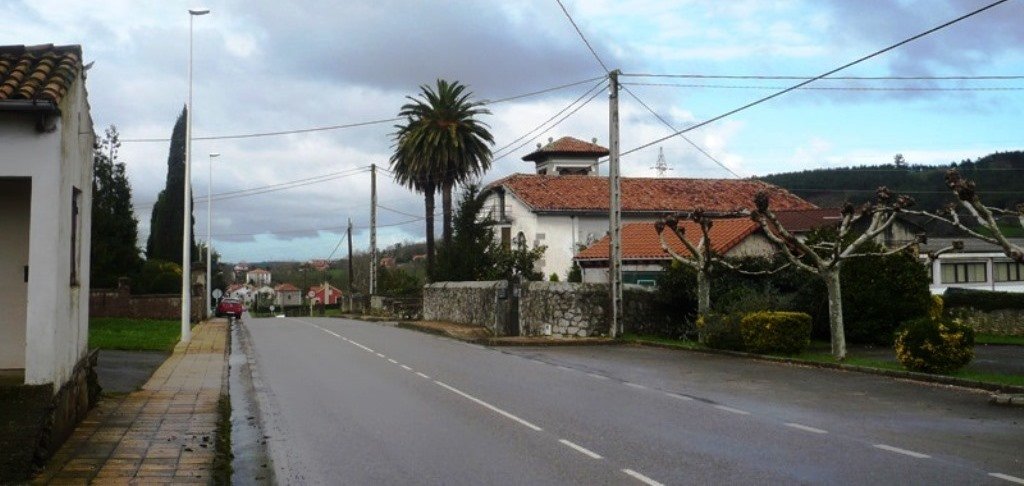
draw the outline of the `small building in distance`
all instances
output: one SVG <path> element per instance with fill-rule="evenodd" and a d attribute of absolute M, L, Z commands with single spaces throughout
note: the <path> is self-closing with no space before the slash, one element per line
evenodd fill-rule
<path fill-rule="evenodd" d="M 271 272 L 267 270 L 258 268 L 250 270 L 246 274 L 246 283 L 259 287 L 269 285 L 272 281 Z"/>
<path fill-rule="evenodd" d="M 301 289 L 290 283 L 283 283 L 274 287 L 275 294 L 274 301 L 275 305 L 286 307 L 297 306 L 302 305 L 302 293 Z"/>

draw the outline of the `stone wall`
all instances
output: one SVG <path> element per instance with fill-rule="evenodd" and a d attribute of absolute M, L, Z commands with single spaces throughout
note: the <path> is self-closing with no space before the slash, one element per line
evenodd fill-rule
<path fill-rule="evenodd" d="M 977 333 L 982 333 L 1006 336 L 1024 336 L 1024 310 L 999 310 L 986 312 L 970 308 L 957 308 L 951 310 L 952 314 L 972 326 Z"/>
<path fill-rule="evenodd" d="M 550 335 L 582 337 L 607 335 L 609 328 L 607 315 L 609 301 L 607 285 L 562 282 L 525 282 L 522 288 L 519 304 L 520 325 L 524 335 Z"/>
<path fill-rule="evenodd" d="M 479 282 L 438 282 L 424 286 L 423 299 L 423 320 L 449 322 L 484 326 L 497 336 L 515 334 L 504 328 L 507 318 L 507 305 L 498 301 L 508 299 L 508 281 L 481 281 Z"/>
<path fill-rule="evenodd" d="M 166 294 L 132 295 L 127 285 L 123 285 L 115 289 L 94 289 L 90 290 L 89 313 L 90 317 L 122 317 L 144 319 L 165 319 L 169 320 L 180 319 L 181 315 L 181 297 L 177 294 Z M 199 321 L 205 318 L 205 300 L 202 295 L 192 296 L 191 308 L 193 321 Z"/>

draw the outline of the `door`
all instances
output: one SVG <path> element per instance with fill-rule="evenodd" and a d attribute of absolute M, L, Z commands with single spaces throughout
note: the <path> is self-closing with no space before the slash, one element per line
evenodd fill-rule
<path fill-rule="evenodd" d="M 31 205 L 31 178 L 0 178 L 0 369 L 25 369 L 26 340 L 30 213 Z"/>

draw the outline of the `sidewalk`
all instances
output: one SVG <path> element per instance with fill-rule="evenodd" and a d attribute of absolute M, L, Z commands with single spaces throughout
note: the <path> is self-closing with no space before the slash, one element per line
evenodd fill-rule
<path fill-rule="evenodd" d="M 33 484 L 149 484 L 210 483 L 214 464 L 219 398 L 227 393 L 227 347 L 228 325 L 222 318 L 194 326 L 191 342 L 186 345 L 179 344 L 171 355 L 140 390 L 123 397 L 105 397 L 80 425 L 43 470 L 34 480 Z"/>

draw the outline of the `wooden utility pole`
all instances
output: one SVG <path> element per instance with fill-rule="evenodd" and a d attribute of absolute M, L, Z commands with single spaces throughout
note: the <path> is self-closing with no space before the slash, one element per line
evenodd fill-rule
<path fill-rule="evenodd" d="M 348 290 L 350 297 L 353 291 L 353 257 L 352 234 L 352 222 L 350 217 L 348 220 L 347 236 L 348 248 Z"/>
<path fill-rule="evenodd" d="M 369 291 L 370 295 L 376 295 L 377 291 L 377 278 L 378 260 L 376 235 L 377 217 L 377 195 L 376 172 L 376 165 L 371 163 L 371 204 L 370 227 L 370 250 L 371 256 L 369 277 L 370 275 Z"/>
<path fill-rule="evenodd" d="M 609 122 L 609 184 L 610 188 L 609 227 L 610 242 L 609 269 L 610 307 L 611 314 L 609 336 L 614 338 L 621 334 L 622 304 L 621 236 L 621 197 L 619 151 L 620 153 L 619 134 L 619 93 L 618 70 L 614 70 L 609 73 L 610 83 L 609 107 L 610 111 Z"/>

